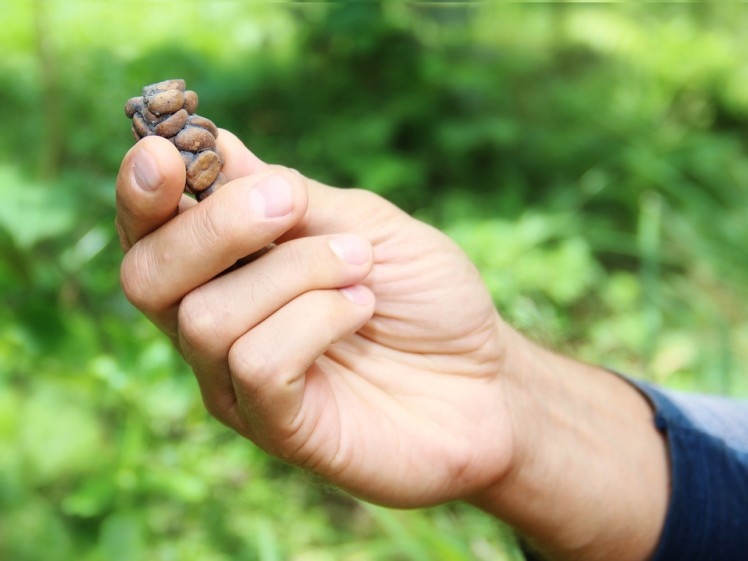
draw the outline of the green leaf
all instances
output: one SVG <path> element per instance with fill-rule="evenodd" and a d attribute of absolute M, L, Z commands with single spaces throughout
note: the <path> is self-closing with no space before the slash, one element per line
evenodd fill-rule
<path fill-rule="evenodd" d="M 16 168 L 0 164 L 0 199 L 3 203 L 0 207 L 0 225 L 8 231 L 20 248 L 29 249 L 40 241 L 57 237 L 71 230 L 76 223 L 76 206 L 69 196 L 52 185 L 32 181 L 19 173 Z"/>
<path fill-rule="evenodd" d="M 141 515 L 136 511 L 126 510 L 112 513 L 102 523 L 99 534 L 98 549 L 102 560 L 109 561 L 141 561 L 146 558 L 145 553 L 145 531 Z"/>

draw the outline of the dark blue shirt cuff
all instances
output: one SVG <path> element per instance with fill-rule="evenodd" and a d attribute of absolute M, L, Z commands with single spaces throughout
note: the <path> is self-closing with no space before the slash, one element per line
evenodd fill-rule
<path fill-rule="evenodd" d="M 654 405 L 656 427 L 667 437 L 671 467 L 671 495 L 663 531 L 658 547 L 651 561 L 731 561 L 748 558 L 748 402 L 708 396 L 683 394 L 664 390 L 650 384 L 631 380 Z"/>

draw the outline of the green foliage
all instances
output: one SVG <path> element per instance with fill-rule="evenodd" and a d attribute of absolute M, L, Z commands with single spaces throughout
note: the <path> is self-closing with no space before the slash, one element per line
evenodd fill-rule
<path fill-rule="evenodd" d="M 0 299 L 0 558 L 18 560 L 332 560 L 511 559 L 511 539 L 489 518 L 461 505 L 416 512 L 396 512 L 364 505 L 308 481 L 303 474 L 265 456 L 206 416 L 190 374 L 161 335 L 124 300 L 117 285 L 120 254 L 112 222 L 114 181 L 119 162 L 132 142 L 121 106 L 145 83 L 181 76 L 201 95 L 201 111 L 240 136 L 264 159 L 285 163 L 330 184 L 371 188 L 451 235 L 475 259 L 502 314 L 530 335 L 567 352 L 679 388 L 747 394 L 748 327 L 744 304 L 748 267 L 747 189 L 748 69 L 743 61 L 748 39 L 739 5 L 529 5 L 492 3 L 443 7 L 415 3 L 159 3 L 13 2 L 3 9 L 0 68 Z"/>

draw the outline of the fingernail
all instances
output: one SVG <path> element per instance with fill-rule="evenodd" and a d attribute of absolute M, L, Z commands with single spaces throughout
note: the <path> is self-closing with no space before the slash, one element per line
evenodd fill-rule
<path fill-rule="evenodd" d="M 141 150 L 135 158 L 133 166 L 133 172 L 135 181 L 140 188 L 145 191 L 153 191 L 161 184 L 162 178 L 153 156 L 145 150 Z"/>
<path fill-rule="evenodd" d="M 373 295 L 371 291 L 360 285 L 354 285 L 348 287 L 340 288 L 339 291 L 347 298 L 354 303 L 360 305 L 369 305 L 372 301 Z"/>
<path fill-rule="evenodd" d="M 369 243 L 359 236 L 347 234 L 335 237 L 329 241 L 330 249 L 342 260 L 353 265 L 361 265 L 365 263 L 369 260 L 371 252 L 371 247 Z"/>
<path fill-rule="evenodd" d="M 251 212 L 259 216 L 267 218 L 272 218 L 281 217 L 289 214 L 293 209 L 293 199 L 290 185 L 284 177 L 277 175 L 272 175 L 265 178 L 256 185 L 252 190 L 249 196 L 249 203 Z"/>

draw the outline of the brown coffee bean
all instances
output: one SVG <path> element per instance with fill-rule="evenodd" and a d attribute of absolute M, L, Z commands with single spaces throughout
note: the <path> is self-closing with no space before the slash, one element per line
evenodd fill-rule
<path fill-rule="evenodd" d="M 153 95 L 144 97 L 147 108 L 153 113 L 157 115 L 171 114 L 181 109 L 184 103 L 184 94 L 178 90 L 167 90 L 169 91 L 160 92 Z"/>
<path fill-rule="evenodd" d="M 218 190 L 229 181 L 227 179 L 222 173 L 219 173 L 216 179 L 209 187 L 202 191 L 196 194 L 196 200 L 199 202 L 203 200 Z"/>
<path fill-rule="evenodd" d="M 181 150 L 196 152 L 204 150 L 214 150 L 216 147 L 215 137 L 208 131 L 200 127 L 192 126 L 188 125 L 174 137 L 174 142 L 177 148 Z"/>
<path fill-rule="evenodd" d="M 198 97 L 195 91 L 188 90 L 184 92 L 185 99 L 183 108 L 191 115 L 195 113 L 198 105 Z"/>
<path fill-rule="evenodd" d="M 218 134 L 218 130 L 215 124 L 211 120 L 201 116 L 197 115 L 191 115 L 189 118 L 189 124 L 193 126 L 197 126 L 209 131 L 213 136 L 217 138 Z"/>
<path fill-rule="evenodd" d="M 128 99 L 125 106 L 125 113 L 128 118 L 132 118 L 134 114 L 138 112 L 142 112 L 144 105 L 144 101 L 142 96 L 139 96 Z"/>
<path fill-rule="evenodd" d="M 164 117 L 153 114 L 145 105 L 140 113 L 151 126 L 157 124 L 164 119 Z"/>
<path fill-rule="evenodd" d="M 206 150 L 199 153 L 187 169 L 186 174 L 187 183 L 193 192 L 199 192 L 203 191 L 213 184 L 217 178 L 222 166 L 221 159 L 217 153 L 211 150 Z"/>
<path fill-rule="evenodd" d="M 156 125 L 154 130 L 157 135 L 169 138 L 174 136 L 187 124 L 188 114 L 184 109 L 181 109 Z"/>
<path fill-rule="evenodd" d="M 171 90 L 177 90 L 184 93 L 186 85 L 184 79 L 173 79 L 159 82 L 145 86 L 142 91 L 144 97 L 151 96 Z"/>
<path fill-rule="evenodd" d="M 138 113 L 133 114 L 133 127 L 136 132 L 140 138 L 151 135 L 153 134 L 144 118 Z"/>

